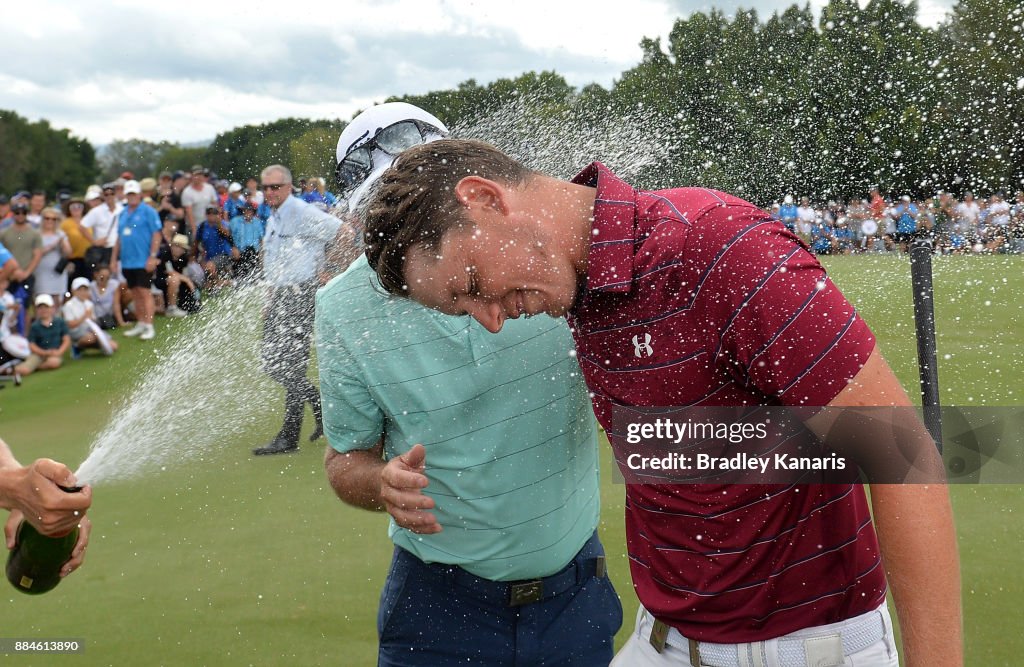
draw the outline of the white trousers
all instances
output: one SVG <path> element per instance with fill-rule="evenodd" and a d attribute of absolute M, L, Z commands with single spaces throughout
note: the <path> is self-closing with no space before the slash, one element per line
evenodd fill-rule
<path fill-rule="evenodd" d="M 900 667 L 891 618 L 884 601 L 876 610 L 841 622 L 803 629 L 778 638 L 745 644 L 700 644 L 700 665 L 691 663 L 689 642 L 676 629 L 670 629 L 662 651 L 658 652 L 649 640 L 655 620 L 642 606 L 638 611 L 635 630 L 609 667 Z M 879 638 L 860 648 L 865 636 Z M 859 646 L 857 651 L 844 651 L 843 644 Z"/>

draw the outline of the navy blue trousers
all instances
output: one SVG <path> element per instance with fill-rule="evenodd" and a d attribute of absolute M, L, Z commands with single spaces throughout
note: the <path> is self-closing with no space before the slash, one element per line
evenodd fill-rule
<path fill-rule="evenodd" d="M 607 575 L 595 576 L 595 559 L 605 553 L 596 533 L 563 571 L 544 579 L 545 595 L 538 601 L 518 606 L 509 606 L 509 583 L 484 581 L 455 566 L 427 564 L 397 546 L 381 598 L 378 619 L 379 667 L 445 667 L 450 666 L 527 667 L 606 667 L 613 657 L 613 639 L 622 622 L 622 605 Z"/>

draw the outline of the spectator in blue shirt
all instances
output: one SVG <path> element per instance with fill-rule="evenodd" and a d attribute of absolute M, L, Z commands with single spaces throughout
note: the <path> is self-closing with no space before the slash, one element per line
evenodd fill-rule
<path fill-rule="evenodd" d="M 18 263 L 12 254 L 0 242 L 0 282 L 10 280 L 14 272 L 19 269 Z"/>
<path fill-rule="evenodd" d="M 302 186 L 303 191 L 300 197 L 303 201 L 317 205 L 322 209 L 326 210 L 332 207 L 336 204 L 337 198 L 331 193 L 326 191 L 326 186 L 324 180 L 318 177 L 309 177 Z"/>
<path fill-rule="evenodd" d="M 241 214 L 232 218 L 229 222 L 229 229 L 234 247 L 231 252 L 234 263 L 234 274 L 237 280 L 249 279 L 253 274 L 258 264 L 259 255 L 265 230 L 265 222 L 256 216 L 257 207 L 249 201 L 241 210 Z"/>
<path fill-rule="evenodd" d="M 243 193 L 241 184 L 234 182 L 228 186 L 228 195 L 225 201 L 223 209 L 224 213 L 224 219 L 229 221 L 235 217 L 241 215 L 243 209 L 247 202 Z"/>
<path fill-rule="evenodd" d="M 227 224 L 223 221 L 220 207 L 211 206 L 206 208 L 206 219 L 197 230 L 197 255 L 206 274 L 208 286 L 214 289 L 226 286 L 230 283 L 232 267 L 232 236 Z"/>
<path fill-rule="evenodd" d="M 832 228 L 823 219 L 818 218 L 813 225 L 811 229 L 810 244 L 814 253 L 819 255 L 826 254 L 832 254 L 834 250 L 834 234 Z"/>
<path fill-rule="evenodd" d="M 783 203 L 779 210 L 779 219 L 791 233 L 796 233 L 796 223 L 798 216 L 797 206 L 795 204 L 792 195 L 786 195 Z"/>
<path fill-rule="evenodd" d="M 162 226 L 157 211 L 142 201 L 141 187 L 138 181 L 130 180 L 124 183 L 124 193 L 127 205 L 118 216 L 118 237 L 112 255 L 114 265 L 120 258 L 121 270 L 132 293 L 137 323 L 133 328 L 125 332 L 125 336 L 139 336 L 142 341 L 154 338 L 153 318 L 155 305 L 151 287 L 158 262 Z"/>
<path fill-rule="evenodd" d="M 892 209 L 891 216 L 895 220 L 896 229 L 892 236 L 894 242 L 900 245 L 901 250 L 906 251 L 917 230 L 917 221 L 919 210 L 908 195 L 902 196 L 899 204 Z"/>

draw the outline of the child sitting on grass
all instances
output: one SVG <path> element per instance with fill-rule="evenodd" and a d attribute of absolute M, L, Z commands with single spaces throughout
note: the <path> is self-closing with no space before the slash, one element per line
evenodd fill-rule
<path fill-rule="evenodd" d="M 36 318 L 31 325 L 28 338 L 31 353 L 25 361 L 15 367 L 15 373 L 25 376 L 37 370 L 46 370 L 60 368 L 64 354 L 71 345 L 68 327 L 63 318 L 54 315 L 54 301 L 49 294 L 41 294 L 35 297 Z"/>

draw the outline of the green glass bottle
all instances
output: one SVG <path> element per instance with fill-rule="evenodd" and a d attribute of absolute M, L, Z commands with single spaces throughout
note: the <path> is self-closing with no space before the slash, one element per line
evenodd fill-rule
<path fill-rule="evenodd" d="M 41 594 L 51 590 L 59 584 L 61 567 L 68 561 L 78 539 L 79 530 L 76 526 L 71 533 L 61 537 L 50 537 L 42 535 L 28 521 L 23 520 L 17 529 L 16 544 L 9 554 L 6 566 L 6 576 L 14 587 L 27 594 Z M 82 487 L 60 487 L 67 492 L 77 492 Z"/>

